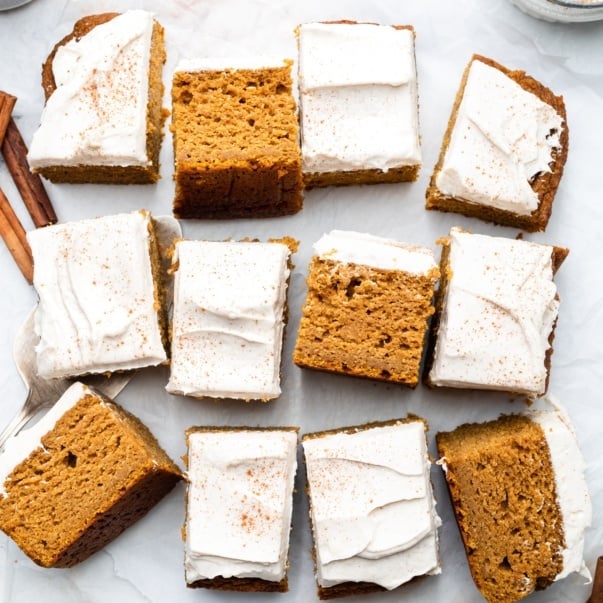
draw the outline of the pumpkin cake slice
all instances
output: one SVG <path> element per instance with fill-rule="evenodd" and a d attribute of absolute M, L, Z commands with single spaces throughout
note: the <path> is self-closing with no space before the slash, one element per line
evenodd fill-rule
<path fill-rule="evenodd" d="M 0 528 L 36 563 L 45 567 L 70 567 L 81 562 L 113 540 L 145 514 L 171 490 L 182 477 L 180 470 L 169 458 L 150 431 L 134 416 L 104 396 L 76 381 L 36 424 L 23 430 L 7 442 L 0 456 Z"/>

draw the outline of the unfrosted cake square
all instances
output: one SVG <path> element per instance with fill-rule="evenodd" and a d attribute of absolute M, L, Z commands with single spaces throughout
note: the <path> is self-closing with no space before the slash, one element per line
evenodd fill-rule
<path fill-rule="evenodd" d="M 553 277 L 568 253 L 568 249 L 520 240 L 468 233 L 454 227 L 443 244 L 441 268 L 442 279 L 438 296 L 435 325 L 433 330 L 435 341 L 426 383 L 432 386 L 499 390 L 535 396 L 545 393 L 548 383 L 553 336 L 558 314 L 559 300 Z"/>
<path fill-rule="evenodd" d="M 85 17 L 75 23 L 73 31 L 56 45 L 43 67 L 42 81 L 46 99 L 40 125 L 31 142 L 28 158 L 32 169 L 54 182 L 97 183 L 153 183 L 159 178 L 159 154 L 164 120 L 162 70 L 166 59 L 162 27 L 148 11 L 132 10 L 122 13 L 107 13 Z"/>
<path fill-rule="evenodd" d="M 292 94 L 291 61 L 249 57 L 240 60 L 210 58 L 184 60 L 177 66 L 172 83 L 172 125 L 176 188 L 173 209 L 177 218 L 246 218 L 278 216 L 296 213 L 303 204 L 301 161 L 297 107 Z"/>
<path fill-rule="evenodd" d="M 0 528 L 36 563 L 45 567 L 70 567 L 84 560 L 110 542 L 145 514 L 176 485 L 183 475 L 162 449 L 153 435 L 138 419 L 110 400 L 77 381 L 37 423 L 8 440 L 0 457 Z"/>
<path fill-rule="evenodd" d="M 455 212 L 533 232 L 545 230 L 551 214 L 553 201 L 562 175 L 568 151 L 568 130 L 565 106 L 562 98 L 523 71 L 511 70 L 483 56 L 475 55 L 466 67 L 442 146 L 427 192 L 426 208 Z"/>
<path fill-rule="evenodd" d="M 185 574 L 188 587 L 243 591 L 284 592 L 288 590 L 287 569 L 294 480 L 297 467 L 296 453 L 298 436 L 298 427 L 249 428 L 245 427 L 193 427 L 187 431 L 187 468 L 188 482 L 185 531 Z"/>
<path fill-rule="evenodd" d="M 298 28 L 300 105 L 304 180 L 307 187 L 386 182 L 412 181 L 417 179 L 421 161 L 418 118 L 417 74 L 415 61 L 414 30 L 411 26 L 394 26 L 342 21 L 336 22 L 302 24 Z"/>
<path fill-rule="evenodd" d="M 429 473 L 430 463 L 425 434 L 426 424 L 421 418 L 409 418 L 303 435 L 302 442 L 307 472 L 311 522 L 314 540 L 314 557 L 319 599 L 325 599 L 396 588 L 416 577 L 440 573 L 437 529 L 441 522 L 436 512 Z"/>
<path fill-rule="evenodd" d="M 164 298 L 164 287 L 154 221 L 149 212 L 141 211 L 59 224 L 31 231 L 27 235 L 34 259 L 34 285 L 39 296 L 35 319 L 35 329 L 40 338 L 36 351 L 38 373 L 45 378 L 52 378 L 139 368 L 164 363 L 167 359 L 167 321 Z"/>
<path fill-rule="evenodd" d="M 323 236 L 315 245 L 307 280 L 308 289 L 294 353 L 294 362 L 299 366 L 350 375 L 400 383 L 413 387 L 417 385 L 428 320 L 434 311 L 432 304 L 434 287 L 439 274 L 432 250 L 362 233 L 346 231 L 333 231 Z"/>
<path fill-rule="evenodd" d="M 230 398 L 266 401 L 280 396 L 281 351 L 285 325 L 285 313 L 291 249 L 285 242 L 181 241 L 176 244 L 173 261 L 176 271 L 171 346 L 171 371 L 167 392 L 197 397 Z"/>
<path fill-rule="evenodd" d="M 585 463 L 578 447 L 574 430 L 566 413 L 559 409 L 529 411 L 520 415 L 502 416 L 497 420 L 484 423 L 464 424 L 452 431 L 438 433 L 436 439 L 452 502 L 474 582 L 488 603 L 512 603 L 526 597 L 535 590 L 541 590 L 574 572 L 579 572 L 588 580 L 590 575 L 583 561 L 584 534 L 591 521 L 591 504 L 584 475 Z"/>

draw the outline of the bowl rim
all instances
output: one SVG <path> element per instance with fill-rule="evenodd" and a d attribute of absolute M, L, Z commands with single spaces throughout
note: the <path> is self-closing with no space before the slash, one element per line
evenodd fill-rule
<path fill-rule="evenodd" d="M 596 1 L 592 2 L 582 2 L 579 0 L 547 0 L 552 3 L 560 6 L 567 7 L 575 9 L 586 9 L 586 10 L 599 8 L 603 8 L 603 0 Z"/>

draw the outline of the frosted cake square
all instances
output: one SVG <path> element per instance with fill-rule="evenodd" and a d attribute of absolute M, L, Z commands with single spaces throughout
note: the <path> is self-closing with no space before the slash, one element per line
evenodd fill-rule
<path fill-rule="evenodd" d="M 104 396 L 80 383 L 75 383 L 39 421 L 8 440 L 0 457 L 0 528 L 36 563 L 45 567 L 70 567 L 84 560 L 110 542 L 144 515 L 175 486 L 182 476 L 180 471 L 161 448 L 154 436 L 138 419 Z"/>
<path fill-rule="evenodd" d="M 159 178 L 159 154 L 165 115 L 162 106 L 163 91 L 162 70 L 166 59 L 162 26 L 146 11 L 132 10 L 122 13 L 107 13 L 88 16 L 75 23 L 73 32 L 57 43 L 43 66 L 42 80 L 46 101 L 40 125 L 31 142 L 28 158 L 32 169 L 54 182 L 93 183 L 153 183 Z"/>
<path fill-rule="evenodd" d="M 428 320 L 434 311 L 432 304 L 434 287 L 439 274 L 432 251 L 424 247 L 406 244 L 380 237 L 348 231 L 334 231 L 323 236 L 315 245 L 307 280 L 308 289 L 294 353 L 294 362 L 299 366 L 343 374 L 401 383 L 413 387 L 418 383 L 420 367 Z"/>
<path fill-rule="evenodd" d="M 176 244 L 173 261 L 176 268 L 171 348 L 171 371 L 167 392 L 197 397 L 230 398 L 266 401 L 280 396 L 281 351 L 285 325 L 285 312 L 291 250 L 287 244 L 279 242 L 243 242 L 181 241 Z M 294 247 L 293 240 L 286 240 Z"/>
<path fill-rule="evenodd" d="M 185 533 L 185 571 L 187 586 L 240 591 L 286 592 L 288 588 L 287 576 L 289 539 L 291 524 L 293 487 L 297 464 L 296 456 L 298 427 L 245 428 L 193 427 L 187 431 L 187 454 L 188 482 Z"/>
<path fill-rule="evenodd" d="M 579 449 L 574 430 L 566 413 L 559 409 L 529 411 L 520 415 L 502 416 L 497 420 L 484 423 L 464 424 L 449 432 L 438 433 L 436 437 L 440 456 L 457 522 L 464 544 L 472 576 L 483 597 L 490 603 L 512 603 L 526 597 L 535 590 L 541 590 L 574 572 L 580 572 L 587 580 L 591 577 L 583 561 L 584 534 L 591 521 L 591 503 L 584 475 L 585 464 Z"/>
<path fill-rule="evenodd" d="M 475 55 L 466 68 L 440 152 L 427 192 L 426 208 L 454 212 L 534 232 L 545 230 L 551 214 L 553 201 L 560 182 L 568 152 L 568 130 L 564 100 L 523 71 L 511 70 L 485 57 Z"/>
<path fill-rule="evenodd" d="M 298 28 L 299 78 L 303 168 L 305 182 L 307 187 L 386 182 L 412 181 L 417 179 L 421 161 L 418 118 L 417 74 L 415 61 L 414 30 L 411 26 L 394 26 L 342 21 L 338 22 L 302 24 Z"/>
<path fill-rule="evenodd" d="M 314 556 L 319 599 L 326 599 L 383 590 L 393 590 L 416 577 L 440 573 L 437 529 L 441 522 L 436 512 L 429 473 L 430 463 L 425 434 L 426 424 L 420 418 L 409 418 L 303 435 L 302 439 L 308 482 L 308 493 L 310 501 L 310 517 L 314 540 Z"/>
<path fill-rule="evenodd" d="M 35 330 L 40 339 L 36 349 L 38 373 L 45 378 L 52 378 L 139 368 L 164 363 L 167 359 L 165 348 L 167 333 L 163 280 L 153 218 L 146 210 L 58 224 L 28 232 L 27 236 L 34 258 L 34 285 L 40 299 L 35 318 Z"/>
<path fill-rule="evenodd" d="M 568 253 L 568 249 L 525 241 L 468 233 L 454 227 L 443 244 L 441 271 L 442 276 L 433 331 L 434 344 L 428 367 L 427 383 L 432 386 L 499 390 L 530 395 L 542 395 L 547 389 L 553 338 L 559 307 L 559 299 L 553 277 Z"/>

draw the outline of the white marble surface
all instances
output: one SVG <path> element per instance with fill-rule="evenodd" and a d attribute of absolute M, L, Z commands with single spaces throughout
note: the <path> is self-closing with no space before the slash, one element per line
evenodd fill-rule
<path fill-rule="evenodd" d="M 566 97 L 571 133 L 570 155 L 547 232 L 525 238 L 569 246 L 572 252 L 556 278 L 562 300 L 549 390 L 568 408 L 589 466 L 587 477 L 594 503 L 594 520 L 586 539 L 586 559 L 591 571 L 603 549 L 603 461 L 602 426 L 603 324 L 601 273 L 603 210 L 600 181 L 603 150 L 603 23 L 564 25 L 546 23 L 526 16 L 506 0 L 424 0 L 420 2 L 320 0 L 175 0 L 171 2 L 120 0 L 36 0 L 20 9 L 0 14 L 0 87 L 20 97 L 14 113 L 27 141 L 31 139 L 43 106 L 39 68 L 54 43 L 83 15 L 132 7 L 152 9 L 166 28 L 168 57 L 164 78 L 168 87 L 177 60 L 194 56 L 264 54 L 295 56 L 293 29 L 299 22 L 345 18 L 390 23 L 412 23 L 416 28 L 424 167 L 417 183 L 308 191 L 304 210 L 296 216 L 270 220 L 183 223 L 187 237 L 213 239 L 291 235 L 302 240 L 291 282 L 290 316 L 284 353 L 283 394 L 279 400 L 265 405 L 200 401 L 165 394 L 166 369 L 142 372 L 117 399 L 146 422 L 175 460 L 185 453 L 183 430 L 193 424 L 299 425 L 304 432 L 417 413 L 430 421 L 429 445 L 435 455 L 434 433 L 469 420 L 486 420 L 504 412 L 523 410 L 524 403 L 496 393 L 434 392 L 420 386 L 414 392 L 400 387 L 301 370 L 292 365 L 291 357 L 305 289 L 304 280 L 313 242 L 333 228 L 363 231 L 436 248 L 434 241 L 456 224 L 475 231 L 515 237 L 517 231 L 458 216 L 423 210 L 424 194 L 461 73 L 472 52 L 483 53 L 509 66 L 524 69 Z M 125 534 L 88 561 L 71 570 L 46 570 L 33 565 L 6 536 L 0 535 L 0 601 L 17 603 L 43 600 L 47 603 L 98 602 L 231 601 L 241 598 L 251 602 L 275 597 L 187 590 L 183 579 L 181 530 L 184 490 L 181 485 Z M 166 132 L 162 153 L 162 180 L 155 186 L 47 185 L 61 221 L 146 207 L 156 213 L 169 213 L 173 194 L 171 136 Z M 443 574 L 413 583 L 396 592 L 365 596 L 364 601 L 394 601 L 472 603 L 482 600 L 471 580 L 440 469 L 434 466 L 432 474 L 443 526 L 440 531 Z M 22 402 L 26 393 L 12 362 L 12 339 L 35 299 L 35 293 L 23 280 L 4 245 L 0 243 L 0 426 L 6 423 Z M 315 599 L 303 471 L 298 474 L 291 548 L 290 593 L 276 597 L 281 601 L 311 601 Z M 528 601 L 553 603 L 585 601 L 591 589 L 581 578 L 571 577 L 532 597 Z M 0 183 L 28 229 L 32 225 L 0 158 Z"/>

